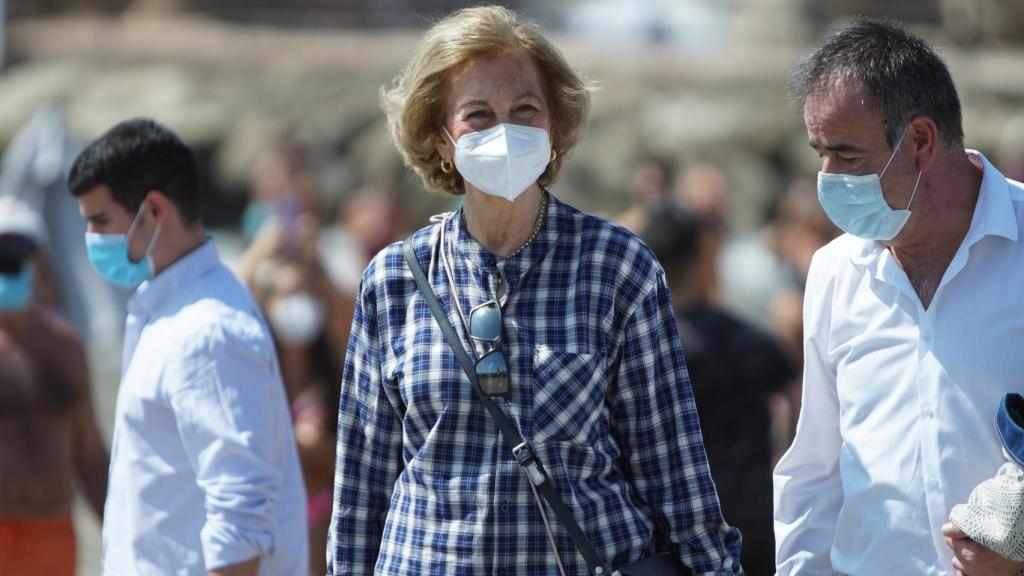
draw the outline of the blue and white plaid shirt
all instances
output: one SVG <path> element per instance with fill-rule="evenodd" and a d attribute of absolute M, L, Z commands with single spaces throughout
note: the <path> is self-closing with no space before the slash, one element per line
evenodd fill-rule
<path fill-rule="evenodd" d="M 664 275 L 649 249 L 625 230 L 578 211 L 551 197 L 545 224 L 527 247 L 509 258 L 496 258 L 469 235 L 460 212 L 415 234 L 416 253 L 437 296 L 467 348 L 474 350 L 452 303 L 453 294 L 440 260 L 440 230 L 443 225 L 460 306 L 465 313 L 494 297 L 503 278 L 503 338 L 511 376 L 511 397 L 496 401 L 519 426 L 597 551 L 614 567 L 651 555 L 657 513 L 674 552 L 698 574 L 739 574 L 740 534 L 724 522 L 709 472 L 691 390 Z M 352 328 L 340 397 L 334 504 L 328 548 L 328 574 L 557 574 L 557 567 L 533 493 L 491 417 L 486 413 L 419 292 L 398 244 L 391 245 L 372 261 L 363 276 Z M 585 574 L 587 566 L 553 513 L 546 511 L 567 574 Z"/>

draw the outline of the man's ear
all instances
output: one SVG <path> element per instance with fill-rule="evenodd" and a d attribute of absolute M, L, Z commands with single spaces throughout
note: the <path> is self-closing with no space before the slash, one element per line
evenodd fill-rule
<path fill-rule="evenodd" d="M 154 222 L 154 226 L 162 224 L 174 213 L 176 209 L 174 205 L 167 196 L 158 190 L 150 190 L 145 197 L 143 201 L 144 210 Z"/>
<path fill-rule="evenodd" d="M 927 172 L 933 164 L 937 156 L 940 136 L 937 125 L 929 116 L 919 115 L 913 118 L 908 126 L 909 144 L 915 155 L 917 171 Z"/>

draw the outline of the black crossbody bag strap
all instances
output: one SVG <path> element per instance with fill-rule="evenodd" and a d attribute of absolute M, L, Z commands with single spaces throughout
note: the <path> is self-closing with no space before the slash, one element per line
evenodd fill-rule
<path fill-rule="evenodd" d="M 550 477 L 535 455 L 533 450 L 521 436 L 517 429 L 496 403 L 482 391 L 477 380 L 473 361 L 463 346 L 428 281 L 415 255 L 411 236 L 403 242 L 403 250 L 406 261 L 412 272 L 418 288 L 472 385 L 474 391 L 500 430 L 520 467 L 525 473 L 528 479 L 537 489 L 564 527 L 588 565 L 589 573 L 595 575 L 610 574 L 600 557 L 556 490 Z"/>

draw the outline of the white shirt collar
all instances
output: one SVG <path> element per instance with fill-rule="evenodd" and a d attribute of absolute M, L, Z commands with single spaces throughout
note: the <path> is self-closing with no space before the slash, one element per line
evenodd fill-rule
<path fill-rule="evenodd" d="M 984 155 L 974 149 L 965 150 L 973 164 L 979 164 L 984 172 L 977 202 L 970 227 L 964 239 L 964 244 L 969 247 L 986 236 L 1001 236 L 1013 241 L 1018 241 L 1017 220 L 1010 194 L 1008 181 L 1002 173 L 990 163 Z M 883 242 L 856 238 L 850 254 L 851 261 L 857 266 L 867 266 L 876 261 L 886 250 Z"/>
<path fill-rule="evenodd" d="M 207 237 L 204 243 L 180 258 L 154 277 L 149 279 L 141 284 L 128 302 L 128 309 L 130 313 L 147 312 L 153 312 L 173 294 L 176 289 L 189 283 L 220 262 L 217 250 L 211 238 Z"/>

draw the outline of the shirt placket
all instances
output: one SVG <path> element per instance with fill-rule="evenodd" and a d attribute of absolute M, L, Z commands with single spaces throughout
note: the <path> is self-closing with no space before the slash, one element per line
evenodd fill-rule
<path fill-rule="evenodd" d="M 489 414 L 483 411 L 483 417 L 489 421 L 489 427 L 494 430 L 495 440 L 491 446 L 495 467 L 492 487 L 488 501 L 490 509 L 489 515 L 497 520 L 491 523 L 492 546 L 489 563 L 490 573 L 496 576 L 515 573 L 511 561 L 516 556 L 515 507 L 514 495 L 516 476 L 519 472 L 517 467 L 507 454 L 509 450 L 506 441 L 501 435 Z M 507 301 L 507 291 L 499 296 L 499 288 L 505 281 L 500 267 L 483 267 L 475 279 L 475 285 L 479 287 L 480 292 L 463 303 L 468 306 L 467 314 L 473 305 L 485 302 L 497 296 L 498 305 L 504 309 L 504 305 Z M 508 403 L 499 398 L 495 402 L 511 417 L 515 418 Z M 473 341 L 478 359 L 486 350 L 486 346 L 479 346 L 479 342 Z M 475 291 L 472 285 L 459 287 L 468 293 Z M 509 342 L 504 341 L 507 358 Z M 472 401 L 479 402 L 474 393 Z M 503 339 L 507 331 L 503 328 Z"/>
<path fill-rule="evenodd" d="M 493 509 L 497 519 L 496 528 L 497 553 L 494 559 L 492 575 L 503 576 L 522 572 L 516 563 L 524 551 L 530 548 L 531 535 L 528 506 L 535 506 L 532 496 L 523 481 L 523 473 L 512 458 L 505 439 L 501 438 L 498 447 L 499 452 L 494 494 Z M 515 423 L 521 434 L 528 438 L 524 431 L 523 395 L 531 384 L 523 379 L 531 376 L 519 368 L 519 357 L 525 352 L 520 349 L 525 343 L 519 341 L 512 307 L 510 303 L 518 287 L 518 267 L 511 259 L 497 259 L 489 287 L 499 296 L 498 300 L 503 312 L 503 337 L 511 377 L 512 395 L 509 402 L 499 398 L 498 404 Z M 505 290 L 497 291 L 502 284 Z"/>
<path fill-rule="evenodd" d="M 918 423 L 922 470 L 922 481 L 930 527 L 939 526 L 947 522 L 948 510 L 942 478 L 941 461 L 941 428 L 938 420 L 940 416 L 938 402 L 943 384 L 942 369 L 934 355 L 936 303 L 933 299 L 932 306 L 926 311 L 918 305 L 918 337 L 916 371 L 916 379 L 918 391 Z M 943 537 L 936 528 L 931 534 L 938 556 L 943 558 L 946 547 Z"/>
<path fill-rule="evenodd" d="M 941 291 L 940 287 L 927 311 L 923 306 L 907 275 L 887 252 L 881 255 L 876 272 L 876 278 L 898 290 L 906 315 L 913 317 L 912 322 L 917 330 L 915 357 L 908 359 L 907 369 L 913 371 L 913 385 L 917 393 L 917 402 L 913 408 L 916 422 L 914 427 L 920 462 L 920 487 L 931 527 L 943 524 L 947 513 L 942 482 L 940 459 L 940 427 L 937 420 L 939 416 L 937 405 L 940 393 L 942 369 L 933 355 L 935 332 L 935 313 Z M 932 538 L 942 558 L 940 545 L 945 547 L 942 535 L 936 530 L 932 530 Z"/>
<path fill-rule="evenodd" d="M 924 490 L 930 526 L 937 527 L 948 522 L 950 507 L 947 501 L 941 466 L 942 427 L 940 420 L 942 414 L 940 401 L 945 388 L 952 385 L 934 354 L 937 317 L 946 285 L 965 267 L 970 243 L 966 241 L 957 251 L 939 283 L 927 311 L 918 303 L 919 330 L 918 349 L 919 398 L 920 402 L 919 423 L 921 431 L 921 446 Z M 951 552 L 938 528 L 933 528 L 931 534 L 937 557 L 949 559 Z M 943 576 L 950 573 L 948 569 L 938 573 Z"/>

